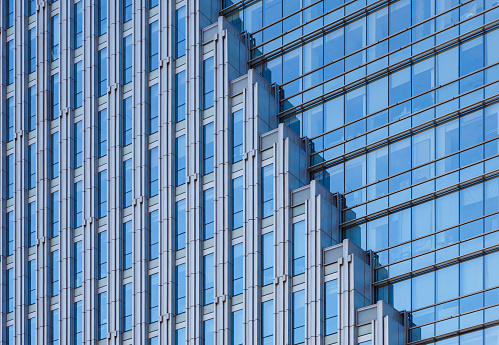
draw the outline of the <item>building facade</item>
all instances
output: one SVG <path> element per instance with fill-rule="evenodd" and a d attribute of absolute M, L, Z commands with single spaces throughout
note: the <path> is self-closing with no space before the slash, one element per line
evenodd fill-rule
<path fill-rule="evenodd" d="M 0 10 L 1 216 L 0 279 L 1 345 L 65 344 L 290 344 L 414 344 L 499 345 L 499 2 L 495 0 L 73 0 L 2 0 Z"/>

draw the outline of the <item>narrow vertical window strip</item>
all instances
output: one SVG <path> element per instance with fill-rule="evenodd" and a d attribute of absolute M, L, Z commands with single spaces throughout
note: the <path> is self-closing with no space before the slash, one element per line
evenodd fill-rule
<path fill-rule="evenodd" d="M 98 244 L 97 269 L 97 275 L 98 279 L 101 279 L 107 276 L 107 252 L 108 254 L 107 245 L 107 231 L 103 231 L 98 234 L 98 241 L 97 246 Z"/>
<path fill-rule="evenodd" d="M 186 52 L 186 7 L 184 6 L 176 10 L 175 17 L 175 57 L 178 58 L 185 56 Z"/>
<path fill-rule="evenodd" d="M 107 170 L 104 170 L 98 173 L 98 191 L 97 196 L 98 194 L 97 210 L 98 218 L 102 218 L 106 216 L 107 216 Z"/>
<path fill-rule="evenodd" d="M 36 121 L 37 123 L 36 114 L 36 85 L 32 86 L 28 89 L 28 131 L 31 131 L 36 129 Z"/>
<path fill-rule="evenodd" d="M 14 173 L 15 169 L 14 154 L 11 154 L 6 157 L 6 188 L 5 195 L 6 199 L 11 199 L 14 195 L 14 180 L 15 178 Z"/>
<path fill-rule="evenodd" d="M 98 302 L 98 306 L 97 327 L 97 339 L 99 340 L 106 339 L 107 335 L 107 314 L 108 316 L 107 307 L 107 292 L 104 292 L 99 294 L 97 298 Z"/>
<path fill-rule="evenodd" d="M 100 97 L 106 95 L 107 91 L 107 48 L 104 48 L 98 52 L 98 84 L 97 91 L 98 97 Z"/>
<path fill-rule="evenodd" d="M 210 108 L 214 106 L 214 57 L 211 57 L 203 61 L 203 79 L 202 83 L 203 89 L 203 109 L 205 110 Z"/>
<path fill-rule="evenodd" d="M 28 73 L 31 73 L 35 72 L 36 68 L 36 49 L 37 51 L 36 43 L 36 39 L 37 37 L 36 26 L 28 31 Z"/>
<path fill-rule="evenodd" d="M 28 189 L 33 189 L 36 185 L 36 180 L 37 160 L 36 143 L 33 144 L 28 146 Z"/>
<path fill-rule="evenodd" d="M 123 328 L 122 331 L 128 331 L 132 329 L 132 318 L 133 298 L 132 283 L 128 283 L 128 284 L 123 285 L 123 319 L 122 324 Z"/>
<path fill-rule="evenodd" d="M 203 174 L 205 175 L 210 173 L 214 171 L 214 122 L 211 122 L 203 127 Z"/>
<path fill-rule="evenodd" d="M 132 81 L 132 56 L 133 52 L 132 47 L 132 35 L 127 35 L 123 40 L 123 84 L 126 84 Z"/>
<path fill-rule="evenodd" d="M 11 211 L 6 214 L 6 247 L 5 251 L 7 257 L 14 254 L 14 211 Z"/>
<path fill-rule="evenodd" d="M 82 335 L 83 327 L 83 305 L 82 307 L 83 302 L 82 301 L 78 301 L 74 303 L 74 318 L 73 329 L 74 335 L 73 337 L 74 345 L 82 345 L 83 343 L 83 333 Z"/>
<path fill-rule="evenodd" d="M 232 180 L 232 230 L 237 229 L 243 227 L 243 199 L 244 195 L 243 190 L 243 177 L 241 176 Z"/>
<path fill-rule="evenodd" d="M 123 146 L 126 146 L 132 143 L 132 126 L 133 116 L 132 101 L 132 97 L 129 97 L 123 100 Z"/>
<path fill-rule="evenodd" d="M 231 135 L 232 143 L 232 163 L 235 163 L 241 161 L 243 157 L 243 110 L 239 110 L 232 114 L 232 137 Z"/>
<path fill-rule="evenodd" d="M 330 335 L 338 332 L 338 322 L 337 318 L 338 314 L 338 279 L 329 281 L 324 284 L 324 322 L 325 335 Z"/>
<path fill-rule="evenodd" d="M 182 264 L 175 267 L 175 310 L 177 315 L 185 312 L 186 308 L 186 264 Z"/>
<path fill-rule="evenodd" d="M 292 272 L 294 276 L 301 274 L 305 272 L 305 240 L 306 236 L 305 229 L 305 221 L 301 221 L 292 225 Z"/>
<path fill-rule="evenodd" d="M 97 23 L 98 29 L 98 35 L 101 36 L 107 33 L 107 0 L 98 0 L 98 14 L 97 12 L 98 18 L 98 25 Z"/>
<path fill-rule="evenodd" d="M 185 70 L 176 74 L 175 79 L 175 121 L 178 122 L 185 120 L 186 114 L 186 72 Z"/>
<path fill-rule="evenodd" d="M 149 105 L 148 109 L 149 121 L 149 134 L 153 134 L 158 132 L 158 128 L 159 124 L 158 125 L 159 111 L 159 103 L 158 84 L 153 84 L 149 89 Z"/>
<path fill-rule="evenodd" d="M 82 181 L 77 181 L 79 182 L 74 183 L 74 217 L 73 222 L 74 228 L 78 228 L 78 227 L 82 226 L 82 216 L 83 208 Z"/>
<path fill-rule="evenodd" d="M 51 93 L 50 95 L 51 99 L 51 119 L 54 120 L 59 117 L 59 73 L 58 73 L 51 76 Z"/>
<path fill-rule="evenodd" d="M 274 275 L 273 271 L 274 255 L 274 243 L 273 232 L 262 235 L 262 261 L 261 259 L 262 265 L 262 287 L 273 283 Z"/>
<path fill-rule="evenodd" d="M 203 240 L 207 240 L 214 237 L 214 188 L 210 188 L 210 189 L 203 191 L 203 211 L 202 209 L 203 215 Z"/>
<path fill-rule="evenodd" d="M 176 186 L 180 186 L 186 182 L 186 148 L 185 135 L 176 138 L 176 146 L 175 167 L 176 171 L 175 172 L 175 178 Z"/>
<path fill-rule="evenodd" d="M 149 260 L 153 260 L 159 258 L 159 209 L 149 213 Z"/>
<path fill-rule="evenodd" d="M 155 147 L 149 151 L 149 196 L 152 197 L 158 195 L 159 191 L 159 159 L 158 154 L 159 148 Z"/>
<path fill-rule="evenodd" d="M 107 109 L 104 109 L 98 112 L 98 137 L 97 154 L 99 158 L 103 157 L 103 156 L 107 155 Z"/>
<path fill-rule="evenodd" d="M 123 224 L 123 250 L 122 248 L 123 256 L 123 270 L 126 270 L 131 268 L 133 259 L 132 257 L 133 239 L 132 223 L 133 222 L 129 221 Z"/>
<path fill-rule="evenodd" d="M 203 304 L 206 305 L 210 304 L 214 302 L 214 253 L 203 256 Z"/>
<path fill-rule="evenodd" d="M 149 276 L 149 316 L 148 314 L 149 319 L 149 323 L 153 323 L 158 321 L 159 313 L 159 274 L 157 273 Z"/>
<path fill-rule="evenodd" d="M 6 59 L 5 63 L 6 69 L 6 85 L 10 85 L 15 82 L 14 81 L 14 77 L 15 53 L 14 40 L 11 40 L 7 42 L 6 47 Z"/>
<path fill-rule="evenodd" d="M 55 60 L 59 59 L 59 47 L 60 39 L 59 18 L 59 14 L 57 14 L 52 17 L 51 16 L 50 31 L 50 45 L 51 43 L 50 53 L 51 61 L 55 61 Z"/>
<path fill-rule="evenodd" d="M 273 198 L 274 191 L 273 190 L 273 163 L 262 168 L 262 207 L 261 211 L 262 215 L 262 218 L 266 218 L 272 216 L 274 211 Z"/>
<path fill-rule="evenodd" d="M 53 238 L 59 235 L 59 191 L 55 191 L 55 192 L 51 194 L 50 201 L 50 237 Z"/>
<path fill-rule="evenodd" d="M 60 275 L 59 277 L 60 272 L 59 265 L 59 250 L 56 250 L 50 253 L 50 293 L 51 297 L 59 295 L 59 283 Z"/>
<path fill-rule="evenodd" d="M 74 49 L 80 48 L 82 46 L 83 38 L 83 1 L 80 1 L 74 4 L 74 32 L 73 45 Z"/>
<path fill-rule="evenodd" d="M 73 103 L 74 109 L 80 108 L 82 106 L 83 98 L 83 61 L 80 61 L 74 64 L 74 96 Z"/>
<path fill-rule="evenodd" d="M 28 273 L 27 292 L 27 304 L 30 305 L 35 304 L 36 300 L 36 260 L 30 260 L 32 261 L 28 261 L 27 269 Z"/>
<path fill-rule="evenodd" d="M 244 257 L 244 251 L 243 244 L 239 242 L 239 244 L 232 246 L 232 295 L 235 296 L 243 293 L 243 285 Z"/>
<path fill-rule="evenodd" d="M 123 162 L 123 166 L 123 209 L 132 205 L 132 186 L 133 180 L 132 182 L 133 177 L 132 172 L 132 159 L 129 159 Z"/>
<path fill-rule="evenodd" d="M 158 64 L 159 55 L 159 42 L 158 21 L 149 24 L 149 71 L 157 70 L 159 63 Z"/>
<path fill-rule="evenodd" d="M 178 250 L 184 249 L 186 245 L 186 198 L 176 202 L 175 211 L 175 233 L 176 237 L 175 242 L 175 249 Z"/>
<path fill-rule="evenodd" d="M 73 163 L 75 169 L 80 167 L 82 166 L 83 158 L 83 123 L 84 122 L 80 121 L 74 124 L 74 159 Z"/>
<path fill-rule="evenodd" d="M 76 288 L 81 287 L 83 282 L 82 277 L 83 279 L 83 274 L 82 270 L 83 262 L 82 241 L 77 241 L 79 242 L 74 243 L 74 287 Z"/>
<path fill-rule="evenodd" d="M 5 281 L 6 283 L 6 302 L 5 313 L 9 313 L 14 311 L 14 289 L 15 285 L 14 274 L 14 269 L 12 268 L 7 270 L 6 271 Z"/>
<path fill-rule="evenodd" d="M 30 247 L 35 246 L 36 242 L 36 229 L 37 219 L 36 201 L 35 201 L 28 204 L 28 211 L 27 209 L 28 217 L 27 225 L 28 230 L 27 239 L 27 246 Z"/>
<path fill-rule="evenodd" d="M 59 322 L 59 309 L 54 309 L 50 311 L 50 344 L 53 345 L 59 345 L 59 329 L 60 331 Z"/>

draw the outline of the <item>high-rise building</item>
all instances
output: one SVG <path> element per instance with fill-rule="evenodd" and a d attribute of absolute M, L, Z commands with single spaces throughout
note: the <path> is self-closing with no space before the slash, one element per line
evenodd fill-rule
<path fill-rule="evenodd" d="M 0 280 L 0 344 L 103 344 L 282 345 L 313 344 L 369 345 L 376 344 L 499 345 L 499 1 L 491 0 L 2 0 L 0 11 L 1 215 Z"/>

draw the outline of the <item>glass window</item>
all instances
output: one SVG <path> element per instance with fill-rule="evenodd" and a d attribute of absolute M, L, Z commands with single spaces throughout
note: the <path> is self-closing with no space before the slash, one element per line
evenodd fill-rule
<path fill-rule="evenodd" d="M 203 321 L 203 345 L 214 345 L 214 319 L 208 319 L 210 320 Z"/>
<path fill-rule="evenodd" d="M 15 54 L 14 40 L 11 40 L 6 43 L 6 59 L 5 63 L 6 69 L 6 84 L 9 85 L 13 83 L 14 81 L 14 68 L 15 62 L 14 58 Z"/>
<path fill-rule="evenodd" d="M 235 296 L 243 293 L 243 280 L 244 262 L 243 257 L 244 259 L 244 251 L 243 244 L 241 243 L 236 245 L 232 246 L 232 295 Z"/>
<path fill-rule="evenodd" d="M 232 330 L 232 341 L 231 345 L 243 345 L 244 339 L 244 319 L 243 310 L 238 310 L 233 312 L 232 313 L 232 318 L 231 322 Z"/>
<path fill-rule="evenodd" d="M 27 301 L 29 306 L 30 305 L 35 304 L 36 300 L 36 273 L 37 269 L 36 264 L 36 260 L 30 260 L 32 261 L 28 261 L 27 269 L 28 281 L 27 285 L 28 285 Z"/>
<path fill-rule="evenodd" d="M 12 325 L 7 327 L 6 328 L 6 345 L 14 345 L 14 326 Z"/>
<path fill-rule="evenodd" d="M 214 237 L 214 188 L 210 188 L 210 189 L 203 191 L 203 241 Z"/>
<path fill-rule="evenodd" d="M 59 18 L 59 14 L 57 14 L 52 17 L 51 16 L 50 29 L 50 42 L 51 46 L 50 49 L 50 55 L 51 61 L 56 61 L 59 57 L 59 47 L 60 39 Z"/>
<path fill-rule="evenodd" d="M 243 178 L 242 176 L 232 180 L 232 229 L 236 229 L 243 226 L 243 196 L 244 198 L 243 189 Z"/>
<path fill-rule="evenodd" d="M 129 159 L 124 162 L 123 163 L 123 209 L 132 205 L 132 186 L 133 182 L 132 167 L 132 159 Z"/>
<path fill-rule="evenodd" d="M 273 345 L 274 318 L 273 299 L 262 303 L 262 319 L 261 323 L 262 331 L 262 345 Z"/>
<path fill-rule="evenodd" d="M 207 109 L 214 106 L 214 56 L 203 61 L 203 109 Z"/>
<path fill-rule="evenodd" d="M 28 89 L 28 131 L 32 131 L 32 130 L 36 129 L 36 121 L 37 123 L 36 114 L 36 86 L 33 86 Z"/>
<path fill-rule="evenodd" d="M 5 279 L 6 285 L 6 303 L 5 312 L 8 313 L 13 312 L 14 308 L 14 288 L 15 284 L 14 275 L 14 269 L 12 268 L 7 270 L 6 271 L 6 275 Z"/>
<path fill-rule="evenodd" d="M 273 163 L 262 168 L 262 218 L 266 218 L 272 216 L 274 208 L 273 201 Z"/>
<path fill-rule="evenodd" d="M 179 122 L 185 119 L 186 113 L 186 71 L 183 71 L 176 74 L 175 79 L 175 122 Z"/>
<path fill-rule="evenodd" d="M 28 227 L 27 242 L 27 246 L 30 247 L 35 246 L 36 242 L 36 228 L 37 222 L 36 215 L 37 217 L 36 201 L 28 204 L 28 219 L 27 223 Z"/>
<path fill-rule="evenodd" d="M 52 120 L 56 119 L 59 115 L 59 75 L 58 73 L 51 76 L 51 107 L 50 111 Z"/>
<path fill-rule="evenodd" d="M 80 61 L 74 64 L 74 109 L 76 109 L 82 106 L 83 96 L 83 63 L 84 62 Z"/>
<path fill-rule="evenodd" d="M 175 16 L 176 20 L 175 25 L 175 46 L 176 58 L 183 57 L 186 53 L 186 5 L 176 10 L 176 14 Z"/>
<path fill-rule="evenodd" d="M 156 84 L 149 87 L 149 108 L 148 106 L 149 114 L 149 134 L 152 134 L 158 132 L 158 127 L 159 107 L 159 103 L 158 96 L 159 98 L 158 89 L 158 84 Z"/>
<path fill-rule="evenodd" d="M 157 345 L 159 344 L 157 335 L 156 337 L 150 338 L 148 344 L 149 345 Z"/>
<path fill-rule="evenodd" d="M 243 115 L 243 110 L 239 110 L 232 114 L 232 163 L 240 162 L 243 158 L 243 134 L 244 130 Z"/>
<path fill-rule="evenodd" d="M 159 209 L 149 213 L 149 260 L 153 260 L 159 257 Z"/>
<path fill-rule="evenodd" d="M 123 2 L 123 22 L 127 22 L 131 20 L 132 18 L 132 11 L 133 9 L 132 4 L 132 0 L 122 0 Z"/>
<path fill-rule="evenodd" d="M 127 35 L 123 40 L 123 84 L 126 84 L 132 81 L 132 57 L 133 53 L 132 40 L 132 35 Z"/>
<path fill-rule="evenodd" d="M 59 132 L 56 132 L 51 135 L 50 144 L 51 151 L 50 152 L 50 158 L 51 164 L 50 171 L 50 175 L 52 179 L 59 177 Z"/>
<path fill-rule="evenodd" d="M 36 42 L 37 36 L 36 27 L 29 30 L 28 33 L 28 73 L 33 73 L 36 69 L 36 53 L 37 47 Z"/>
<path fill-rule="evenodd" d="M 460 45 L 460 76 L 463 76 L 469 73 L 471 73 L 483 67 L 484 61 L 484 57 L 483 36 L 479 36 L 475 38 L 465 42 Z"/>
<path fill-rule="evenodd" d="M 149 24 L 149 71 L 152 71 L 158 68 L 159 52 L 159 40 L 158 21 Z"/>
<path fill-rule="evenodd" d="M 101 218 L 107 216 L 107 170 L 104 170 L 98 173 L 98 201 L 97 205 L 98 213 L 98 218 Z"/>
<path fill-rule="evenodd" d="M 159 161 L 158 152 L 159 150 L 157 146 L 149 151 L 149 196 L 152 197 L 158 195 L 159 191 Z"/>
<path fill-rule="evenodd" d="M 73 43 L 74 49 L 76 49 L 82 46 L 83 36 L 83 1 L 80 1 L 74 4 L 74 39 Z"/>
<path fill-rule="evenodd" d="M 149 323 L 152 323 L 158 321 L 159 313 L 159 274 L 157 273 L 149 276 Z"/>
<path fill-rule="evenodd" d="M 13 26 L 14 24 L 14 8 L 15 0 L 6 0 L 5 4 L 6 4 L 5 8 L 6 12 L 6 28 L 9 28 Z"/>
<path fill-rule="evenodd" d="M 98 21 L 97 26 L 98 27 L 97 31 L 99 36 L 103 35 L 103 34 L 107 33 L 107 0 L 98 0 L 97 21 Z"/>
<path fill-rule="evenodd" d="M 305 342 L 305 290 L 300 290 L 292 294 L 292 344 L 299 344 Z"/>
<path fill-rule="evenodd" d="M 9 256 L 14 254 L 14 230 L 15 232 L 14 223 L 14 211 L 11 211 L 6 214 L 6 241 L 5 256 Z"/>
<path fill-rule="evenodd" d="M 325 335 L 333 334 L 338 332 L 338 319 L 337 321 L 338 313 L 338 280 L 333 280 L 325 283 L 324 300 L 325 305 L 324 308 L 324 323 Z"/>
<path fill-rule="evenodd" d="M 178 250 L 184 249 L 186 246 L 186 198 L 176 202 L 175 211 L 175 224 L 176 244 L 175 249 Z"/>
<path fill-rule="evenodd" d="M 133 238 L 132 221 L 129 221 L 123 224 L 123 270 L 131 269 L 133 260 L 132 254 L 133 242 Z"/>
<path fill-rule="evenodd" d="M 74 183 L 74 219 L 73 217 L 74 228 L 76 228 L 82 226 L 83 214 L 82 215 L 83 204 L 82 185 L 82 181 L 81 181 Z"/>
<path fill-rule="evenodd" d="M 36 143 L 35 143 L 28 146 L 28 178 L 28 189 L 34 188 L 36 185 L 36 180 L 37 160 Z"/>
<path fill-rule="evenodd" d="M 107 109 L 102 109 L 104 110 L 99 111 L 98 116 L 98 134 L 97 132 L 98 140 L 97 152 L 99 159 L 107 154 Z"/>
<path fill-rule="evenodd" d="M 14 195 L 14 178 L 15 178 L 14 173 L 15 167 L 14 156 L 15 155 L 11 154 L 7 156 L 6 157 L 6 199 L 11 199 Z"/>
<path fill-rule="evenodd" d="M 103 50 L 98 51 L 98 88 L 97 86 L 98 92 L 98 97 L 104 96 L 106 94 L 107 90 L 107 48 L 101 49 Z"/>
<path fill-rule="evenodd" d="M 104 292 L 97 295 L 97 340 L 107 339 L 107 314 L 108 316 L 107 307 L 107 292 Z"/>
<path fill-rule="evenodd" d="M 203 127 L 203 139 L 204 137 L 203 144 L 203 174 L 207 174 L 214 171 L 214 122 L 211 122 Z"/>
<path fill-rule="evenodd" d="M 175 176 L 176 186 L 180 186 L 186 182 L 186 148 L 185 135 L 176 138 L 176 142 L 175 148 L 176 146 L 175 165 Z"/>
<path fill-rule="evenodd" d="M 305 272 L 305 246 L 306 240 L 305 221 L 301 221 L 293 224 L 293 228 L 292 257 L 292 266 L 293 276 L 301 274 Z"/>
<path fill-rule="evenodd" d="M 262 235 L 262 287 L 273 283 L 274 276 L 273 272 L 274 254 L 274 243 L 273 232 Z"/>
<path fill-rule="evenodd" d="M 83 267 L 83 260 L 82 241 L 77 241 L 79 242 L 74 243 L 74 288 L 77 288 L 82 286 L 83 276 L 82 265 Z"/>
<path fill-rule="evenodd" d="M 151 9 L 157 6 L 158 6 L 158 0 L 149 0 L 149 9 Z"/>
<path fill-rule="evenodd" d="M 175 267 L 175 308 L 176 314 L 180 314 L 186 312 L 186 273 L 185 268 L 186 270 L 186 264 L 182 264 Z"/>
<path fill-rule="evenodd" d="M 97 255 L 97 275 L 98 279 L 101 279 L 107 276 L 107 256 L 108 251 L 107 246 L 107 231 L 103 231 L 103 232 L 98 233 L 97 244 L 98 248 L 96 249 L 98 250 Z"/>
<path fill-rule="evenodd" d="M 83 126 L 82 121 L 80 121 L 74 124 L 74 160 L 73 164 L 75 169 L 80 167 L 82 166 L 83 158 Z"/>
<path fill-rule="evenodd" d="M 205 305 L 210 304 L 214 302 L 214 253 L 203 256 L 203 261 L 203 304 Z"/>
<path fill-rule="evenodd" d="M 182 328 L 175 330 L 175 345 L 182 345 L 186 343 L 186 328 Z"/>
<path fill-rule="evenodd" d="M 15 119 L 14 106 L 14 97 L 11 97 L 6 100 L 6 132 L 5 134 L 7 143 L 13 140 L 14 140 L 14 123 Z"/>
<path fill-rule="evenodd" d="M 50 237 L 53 238 L 59 235 L 59 219 L 60 215 L 59 208 L 59 191 L 55 191 L 57 192 L 52 193 L 50 197 Z"/>
<path fill-rule="evenodd" d="M 132 329 L 132 316 L 133 300 L 132 283 L 128 283 L 128 284 L 123 285 L 123 316 L 122 320 L 123 330 L 124 332 Z"/>
<path fill-rule="evenodd" d="M 55 309 L 50 311 L 50 344 L 53 345 L 59 345 L 59 328 L 60 330 L 59 323 L 59 309 Z"/>
<path fill-rule="evenodd" d="M 36 333 L 37 329 L 36 322 L 36 318 L 34 317 L 30 319 L 28 319 L 27 339 L 27 345 L 36 345 L 37 334 Z"/>

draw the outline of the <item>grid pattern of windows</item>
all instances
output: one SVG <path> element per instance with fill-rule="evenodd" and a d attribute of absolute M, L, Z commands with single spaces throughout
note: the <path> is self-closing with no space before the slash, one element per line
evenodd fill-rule
<path fill-rule="evenodd" d="M 241 243 L 236 245 L 232 246 L 232 295 L 235 296 L 243 293 L 243 283 L 244 261 L 244 250 L 243 243 Z"/>
<path fill-rule="evenodd" d="M 74 215 L 73 220 L 73 224 L 74 228 L 78 228 L 78 227 L 82 226 L 83 218 L 83 200 L 82 181 L 81 181 L 74 183 L 74 200 L 73 205 L 74 203 L 74 209 L 73 213 Z"/>
<path fill-rule="evenodd" d="M 236 229 L 243 226 L 243 185 L 243 178 L 242 176 L 232 180 L 232 229 Z"/>
<path fill-rule="evenodd" d="M 232 142 L 232 163 L 240 162 L 243 158 L 243 137 L 244 129 L 243 131 L 244 126 L 243 119 L 243 110 L 238 110 L 232 114 L 232 138 L 231 136 Z"/>
<path fill-rule="evenodd" d="M 57 296 L 59 293 L 60 267 L 59 264 L 59 250 L 55 250 L 50 253 L 50 296 Z"/>
<path fill-rule="evenodd" d="M 214 171 L 214 122 L 211 122 L 203 127 L 203 163 L 202 167 L 203 171 L 203 174 L 208 174 Z"/>
<path fill-rule="evenodd" d="M 6 235 L 5 242 L 6 240 L 5 254 L 6 256 L 13 255 L 14 253 L 14 230 L 15 232 L 14 223 L 14 211 L 11 211 L 6 214 L 6 232 L 5 237 Z"/>
<path fill-rule="evenodd" d="M 97 32 L 99 36 L 100 36 L 107 33 L 107 4 L 108 6 L 107 0 L 98 0 L 97 22 Z"/>
<path fill-rule="evenodd" d="M 129 97 L 123 100 L 123 130 L 122 128 L 123 134 L 123 146 L 126 146 L 132 143 L 132 128 L 133 116 L 132 101 L 132 97 Z"/>
<path fill-rule="evenodd" d="M 36 201 L 35 201 L 28 204 L 27 213 L 28 218 L 27 221 L 27 229 L 28 227 L 27 236 L 27 246 L 30 247 L 35 246 L 36 242 L 36 235 L 37 216 Z"/>
<path fill-rule="evenodd" d="M 159 25 L 157 20 L 149 25 L 149 71 L 157 70 L 159 63 L 158 65 L 159 59 L 159 33 L 158 29 Z"/>
<path fill-rule="evenodd" d="M 31 131 L 36 129 L 36 124 L 37 120 L 36 115 L 36 85 L 28 88 L 28 131 Z"/>
<path fill-rule="evenodd" d="M 104 157 L 107 153 L 107 109 L 104 109 L 98 112 L 98 131 L 97 135 L 98 139 L 97 148 L 97 154 L 99 158 Z"/>
<path fill-rule="evenodd" d="M 11 155 L 6 156 L 6 186 L 5 193 L 6 199 L 12 198 L 14 195 L 14 178 L 15 180 L 14 171 L 14 154 L 9 154 Z"/>
<path fill-rule="evenodd" d="M 210 304 L 214 302 L 214 253 L 203 256 L 203 304 L 205 305 Z"/>
<path fill-rule="evenodd" d="M 262 209 L 261 214 L 262 212 L 262 218 L 266 218 L 272 216 L 274 208 L 273 201 L 274 190 L 273 189 L 274 176 L 273 171 L 273 163 L 262 168 Z"/>
<path fill-rule="evenodd" d="M 262 267 L 262 272 L 261 270 L 262 278 L 262 287 L 273 283 L 274 275 L 273 271 L 274 261 L 274 243 L 273 232 L 262 235 L 262 251 L 261 249 L 262 257 L 261 261 Z"/>
<path fill-rule="evenodd" d="M 74 96 L 73 103 L 74 109 L 80 108 L 82 106 L 83 98 L 83 63 L 84 62 L 80 61 L 74 64 Z"/>
<path fill-rule="evenodd" d="M 54 193 L 51 193 L 50 198 L 50 237 L 53 238 L 59 235 L 59 221 L 60 217 L 59 206 L 59 191 L 55 191 Z"/>
<path fill-rule="evenodd" d="M 186 264 L 182 264 L 175 267 L 175 310 L 177 315 L 186 312 Z"/>
<path fill-rule="evenodd" d="M 128 331 L 132 329 L 132 322 L 133 322 L 132 318 L 133 298 L 132 283 L 128 283 L 128 284 L 123 285 L 123 308 L 122 306 L 123 314 L 122 323 L 123 331 Z"/>
<path fill-rule="evenodd" d="M 203 61 L 203 100 L 202 98 L 203 104 L 203 109 L 208 109 L 214 106 L 214 57 L 211 57 Z"/>
<path fill-rule="evenodd" d="M 36 68 L 36 54 L 37 46 L 36 42 L 37 36 L 36 26 L 28 31 L 28 56 L 27 67 L 28 73 L 32 73 L 35 72 Z"/>
<path fill-rule="evenodd" d="M 338 332 L 338 280 L 332 280 L 324 284 L 324 325 L 325 335 L 333 334 Z"/>
<path fill-rule="evenodd" d="M 34 304 L 36 301 L 36 269 L 37 271 L 36 264 L 36 260 L 30 260 L 27 264 L 27 304 L 30 305 Z"/>
<path fill-rule="evenodd" d="M 149 313 L 148 318 L 149 316 L 149 322 L 152 323 L 158 321 L 159 313 L 159 274 L 157 273 L 149 276 Z"/>
<path fill-rule="evenodd" d="M 5 63 L 6 69 L 6 84 L 9 85 L 13 83 L 14 81 L 14 66 L 15 62 L 14 58 L 15 54 L 14 40 L 11 40 L 6 43 L 6 59 Z"/>
<path fill-rule="evenodd" d="M 107 48 L 105 48 L 99 51 L 98 52 L 98 71 L 97 73 L 98 81 L 97 93 L 98 97 L 104 96 L 106 94 L 107 90 Z"/>
<path fill-rule="evenodd" d="M 83 1 L 80 1 L 74 4 L 74 32 L 73 45 L 74 49 L 80 48 L 82 46 L 83 38 Z"/>
<path fill-rule="evenodd" d="M 98 233 L 97 244 L 98 249 L 97 256 L 97 279 L 101 279 L 107 276 L 107 259 L 108 255 L 107 242 L 107 230 L 102 232 Z"/>
<path fill-rule="evenodd" d="M 176 186 L 180 186 L 186 182 L 186 140 L 185 142 L 186 136 L 184 135 L 176 138 L 175 146 L 176 150 L 175 161 L 175 178 Z"/>
<path fill-rule="evenodd" d="M 51 61 L 55 61 L 55 60 L 59 59 L 59 51 L 60 35 L 60 31 L 59 14 L 57 14 L 51 17 L 50 28 L 50 57 Z"/>
<path fill-rule="evenodd" d="M 55 309 L 50 311 L 50 335 L 49 333 L 50 339 L 50 345 L 59 345 L 59 341 L 60 335 L 59 336 L 60 331 L 59 320 L 59 309 Z"/>
<path fill-rule="evenodd" d="M 273 300 L 268 300 L 270 301 L 263 302 L 261 312 L 262 315 L 261 320 L 261 334 L 262 340 L 261 345 L 272 345 L 273 343 L 274 321 L 274 317 Z"/>
<path fill-rule="evenodd" d="M 79 301 L 74 303 L 74 321 L 73 327 L 74 337 L 74 345 L 82 345 L 83 343 L 83 302 Z"/>
<path fill-rule="evenodd" d="M 178 122 L 185 120 L 186 114 L 186 71 L 182 71 L 175 75 L 175 121 Z"/>
<path fill-rule="evenodd" d="M 82 286 L 83 282 L 83 254 L 82 241 L 77 241 L 79 242 L 74 243 L 74 265 L 73 269 L 74 279 L 74 287 L 77 288 Z"/>
<path fill-rule="evenodd" d="M 305 290 L 300 290 L 292 294 L 292 344 L 300 344 L 305 342 Z"/>
<path fill-rule="evenodd" d="M 159 150 L 157 146 L 149 151 L 149 196 L 152 197 L 158 195 L 159 191 L 159 161 L 158 152 Z"/>
<path fill-rule="evenodd" d="M 159 97 L 158 84 L 155 84 L 149 87 L 149 105 L 148 109 L 149 119 L 149 134 L 153 134 L 158 132 L 158 127 L 159 105 Z"/>
<path fill-rule="evenodd" d="M 149 213 L 149 250 L 148 257 L 149 255 L 149 260 L 153 260 L 159 257 L 159 209 Z"/>
<path fill-rule="evenodd" d="M 130 269 L 132 266 L 133 257 L 132 256 L 133 240 L 133 236 L 132 221 L 129 221 L 123 224 L 123 270 Z"/>
<path fill-rule="evenodd" d="M 15 283 L 14 276 L 14 269 L 12 268 L 7 270 L 6 269 L 6 274 L 5 279 L 6 287 L 5 292 L 6 290 L 6 297 L 5 312 L 8 313 L 12 312 L 14 309 L 14 287 Z"/>
<path fill-rule="evenodd" d="M 50 164 L 51 162 L 50 171 L 50 175 L 51 179 L 53 179 L 59 177 L 59 159 L 60 153 L 59 146 L 59 132 L 54 132 L 56 133 L 51 134 L 50 145 Z"/>
<path fill-rule="evenodd" d="M 33 189 L 36 185 L 36 180 L 37 160 L 36 143 L 35 143 L 28 146 L 28 160 L 27 164 L 28 180 L 28 189 Z"/>
<path fill-rule="evenodd" d="M 104 170 L 98 173 L 98 188 L 97 197 L 98 195 L 97 210 L 98 218 L 101 218 L 107 216 L 107 170 Z"/>
<path fill-rule="evenodd" d="M 214 205 L 215 207 L 214 198 L 214 188 L 210 188 L 210 189 L 203 191 L 203 240 L 207 240 L 214 237 L 214 212 L 215 214 Z"/>
<path fill-rule="evenodd" d="M 97 339 L 99 340 L 106 339 L 107 335 L 107 314 L 108 316 L 107 308 L 107 292 L 104 292 L 97 295 Z"/>
<path fill-rule="evenodd" d="M 175 19 L 175 58 L 179 58 L 186 55 L 186 5 L 176 10 Z"/>
<path fill-rule="evenodd" d="M 175 209 L 175 249 L 178 250 L 184 249 L 186 245 L 186 198 L 176 202 Z"/>
<path fill-rule="evenodd" d="M 293 224 L 292 229 L 292 272 L 293 276 L 301 274 L 305 272 L 305 258 L 306 244 L 305 229 L 305 221 L 301 221 Z"/>
<path fill-rule="evenodd" d="M 10 141 L 14 140 L 14 121 L 15 117 L 14 110 L 14 97 L 11 97 L 6 100 L 6 129 L 5 134 L 6 142 L 10 142 Z"/>
<path fill-rule="evenodd" d="M 50 92 L 51 90 L 50 99 L 50 110 L 51 118 L 52 120 L 56 119 L 59 115 L 59 102 L 60 98 L 59 91 L 60 86 L 59 83 L 59 73 L 58 73 L 51 76 L 51 83 Z"/>
<path fill-rule="evenodd" d="M 133 48 L 132 43 L 132 35 L 127 35 L 123 40 L 123 84 L 126 84 L 132 81 L 132 62 Z"/>
<path fill-rule="evenodd" d="M 129 159 L 124 162 L 123 163 L 123 201 L 122 199 L 123 205 L 123 209 L 132 205 L 132 186 L 133 180 L 132 182 L 133 177 L 132 172 L 132 159 Z"/>

